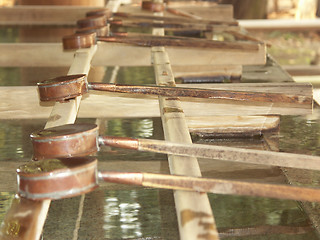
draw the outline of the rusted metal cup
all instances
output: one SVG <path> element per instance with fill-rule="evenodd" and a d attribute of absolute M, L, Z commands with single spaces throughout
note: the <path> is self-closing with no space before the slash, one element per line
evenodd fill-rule
<path fill-rule="evenodd" d="M 17 170 L 18 190 L 18 194 L 23 197 L 36 200 L 55 199 L 67 198 L 87 193 L 98 187 L 97 160 L 93 158 L 72 158 L 68 159 L 49 159 L 41 161 L 34 161 L 21 166 Z"/>
<path fill-rule="evenodd" d="M 78 20 L 77 23 L 78 28 L 82 28 L 98 26 L 102 26 L 106 25 L 107 21 L 107 19 L 106 15 L 95 15 L 93 16 L 92 16 L 81 19 Z"/>
<path fill-rule="evenodd" d="M 63 37 L 62 41 L 63 43 L 63 49 L 66 50 L 72 50 L 84 48 L 89 48 L 94 45 L 96 44 L 96 40 L 97 34 L 94 32 L 90 33 L 86 33 L 78 34 L 74 34 Z"/>
<path fill-rule="evenodd" d="M 38 84 L 39 94 L 41 101 L 64 101 L 69 99 L 74 98 L 88 92 L 88 88 L 86 80 L 86 74 L 78 74 L 76 75 L 69 75 L 58 77 L 52 79 L 46 80 Z"/>
<path fill-rule="evenodd" d="M 154 12 L 160 12 L 164 11 L 165 7 L 163 3 L 150 1 L 142 1 L 141 9 L 146 10 Z"/>
<path fill-rule="evenodd" d="M 38 160 L 54 158 L 58 158 L 86 156 L 96 152 L 99 150 L 98 137 L 98 129 L 97 125 L 93 124 L 68 124 L 61 126 L 45 129 L 30 135 L 33 146 L 33 159 Z"/>

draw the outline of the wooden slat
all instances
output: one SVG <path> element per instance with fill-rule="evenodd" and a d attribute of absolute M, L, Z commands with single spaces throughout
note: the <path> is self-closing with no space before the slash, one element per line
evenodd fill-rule
<path fill-rule="evenodd" d="M 13 7 L 0 7 L 0 25 L 68 25 L 75 26 L 77 20 L 85 17 L 86 12 L 99 8 L 97 7 L 67 6 L 15 6 Z"/>
<path fill-rule="evenodd" d="M 284 30 L 289 30 L 294 31 L 296 30 L 301 31 L 306 31 L 315 30 L 319 29 L 320 25 L 320 20 L 318 19 L 298 19 L 300 20 L 292 19 L 257 19 L 253 20 L 239 20 L 239 22 L 240 26 L 246 29 L 251 30 Z"/>
<path fill-rule="evenodd" d="M 72 62 L 73 58 L 72 52 L 63 52 L 61 43 L 2 43 L 0 46 L 1 57 L 0 55 L 0 66 L 6 67 L 21 67 L 34 66 L 43 67 L 48 66 L 52 67 L 61 66 L 70 66 Z M 259 51 L 248 51 L 248 52 L 230 49 L 231 50 L 209 49 L 190 49 L 174 47 L 166 47 L 172 66 L 205 65 L 227 65 L 231 62 L 237 65 L 248 65 L 265 64 L 266 59 L 265 54 L 266 53 L 264 45 L 259 44 Z M 151 53 L 151 49 L 147 47 L 139 47 L 116 43 L 109 43 L 99 42 L 98 50 L 93 60 L 92 65 L 97 66 L 150 66 Z M 50 56 L 50 58 L 43 58 L 43 56 Z"/>
<path fill-rule="evenodd" d="M 180 238 L 185 240 L 190 239 L 200 239 L 200 236 L 210 236 L 210 239 L 219 239 L 214 219 L 209 201 L 207 195 L 193 192 L 175 191 L 174 193 L 175 201 L 180 233 Z M 159 98 L 161 117 L 164 131 L 165 139 L 173 142 L 192 143 L 189 133 L 182 107 L 179 100 L 160 97 Z M 171 85 L 175 83 L 168 56 L 163 48 L 153 48 L 153 61 L 156 79 L 158 85 Z M 190 157 L 185 157 L 170 155 L 168 157 L 171 175 L 172 174 L 195 176 L 201 176 L 201 172 L 196 158 Z M 204 228 L 203 224 L 210 227 Z"/>
<path fill-rule="evenodd" d="M 198 77 L 205 76 L 203 77 L 208 76 L 215 77 L 213 76 L 222 77 L 229 77 L 237 79 L 241 79 L 240 78 L 242 74 L 242 66 L 240 65 L 235 65 L 229 64 L 227 65 L 196 65 L 185 67 L 187 66 L 180 66 L 178 65 L 172 66 L 173 73 L 175 78 L 182 77 L 193 77 L 196 79 L 197 75 Z"/>
<path fill-rule="evenodd" d="M 211 117 L 188 117 L 186 118 L 189 129 L 190 132 L 195 134 L 203 138 L 214 137 L 236 137 L 238 136 L 243 137 L 248 136 L 261 135 L 265 132 L 270 131 L 278 131 L 280 122 L 280 116 L 213 116 Z"/>
<path fill-rule="evenodd" d="M 169 3 L 169 7 L 177 9 L 180 9 L 187 12 L 190 11 L 191 14 L 194 11 L 196 11 L 196 14 L 201 14 L 200 16 L 204 18 L 204 19 L 217 20 L 224 20 L 224 21 L 228 20 L 233 21 L 233 9 L 232 5 L 219 5 L 208 3 L 203 3 L 197 2 L 193 1 L 195 2 L 189 2 L 187 7 L 185 2 L 183 5 L 181 4 L 178 6 L 173 3 Z M 121 7 L 121 11 L 124 12 L 133 13 L 141 15 L 150 15 L 150 12 L 145 10 L 141 10 L 141 9 L 140 5 L 136 6 L 125 5 Z M 182 16 L 175 15 L 167 11 L 164 11 L 164 16 L 176 17 L 180 17 Z M 206 13 L 203 12 L 205 11 Z"/>

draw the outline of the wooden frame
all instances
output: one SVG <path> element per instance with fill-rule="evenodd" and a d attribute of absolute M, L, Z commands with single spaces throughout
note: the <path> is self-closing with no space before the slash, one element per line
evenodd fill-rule
<path fill-rule="evenodd" d="M 195 234 L 209 234 L 214 239 L 218 239 L 218 237 L 210 206 L 205 196 L 200 196 L 201 200 L 191 195 L 200 195 L 198 194 L 185 194 L 176 192 L 177 200 L 175 201 L 180 203 L 177 207 L 181 231 L 181 239 L 194 239 Z M 188 115 L 186 108 L 189 103 L 182 106 L 177 99 L 172 99 L 160 98 L 160 110 L 165 127 L 165 132 L 166 138 L 175 141 L 190 141 L 189 137 L 188 120 L 184 115 L 183 111 L 186 111 L 186 115 Z M 159 84 L 170 84 L 174 83 L 174 74 L 171 70 L 170 62 L 175 62 L 177 66 L 187 64 L 183 57 L 175 58 L 180 52 L 176 50 L 157 48 L 152 49 L 153 57 L 153 62 L 155 69 L 157 80 Z M 53 107 L 36 105 L 42 109 L 48 109 L 47 113 L 49 117 L 45 128 L 74 122 L 79 108 L 80 102 L 85 103 L 86 100 L 96 103 L 89 98 L 85 100 L 78 98 L 67 103 L 58 103 Z M 82 73 L 87 73 L 89 70 L 89 64 L 92 56 L 95 51 L 95 48 L 78 51 L 74 60 L 71 52 L 63 54 L 63 58 L 56 57 L 55 61 L 59 64 L 63 64 L 63 66 L 67 66 L 72 62 L 69 74 Z M 169 159 L 172 173 L 176 173 L 197 175 L 201 174 L 195 158 L 190 160 L 192 169 L 185 172 L 180 168 L 179 159 L 174 156 L 170 156 Z M 189 222 L 190 212 L 186 212 L 185 209 L 194 208 L 194 211 L 206 213 L 206 222 L 210 227 L 209 232 L 201 226 L 199 219 L 193 219 Z M 213 55 L 209 55 L 202 62 L 209 64 L 217 64 L 217 57 L 223 53 L 218 51 Z M 21 96 L 25 96 L 26 91 L 33 96 L 33 101 L 38 104 L 38 100 L 35 88 L 29 87 L 25 92 L 21 89 Z M 111 46 L 106 44 L 100 44 L 98 47 L 98 52 L 104 48 L 108 50 L 117 49 L 116 45 Z M 43 213 L 46 214 L 51 201 L 39 203 Z M 266 57 L 262 46 L 259 52 L 259 61 Z M 150 52 L 143 58 L 144 64 L 149 61 L 148 66 L 150 63 Z M 104 102 L 108 99 L 98 94 L 98 101 Z M 28 49 L 28 46 L 24 48 L 27 50 L 26 54 L 33 54 L 35 49 Z M 115 62 L 116 57 L 112 58 L 110 53 L 110 63 L 119 64 L 123 63 Z M 272 118 L 272 126 L 277 126 L 278 118 Z M 51 54 L 61 46 L 52 44 L 53 48 Z M 151 108 L 155 109 L 158 104 L 154 99 Z M 216 110 L 207 112 L 208 116 L 214 114 L 218 114 Z M 196 103 L 194 109 L 189 112 L 194 113 L 200 104 Z M 141 106 L 147 107 L 146 101 L 140 102 Z M 10 59 L 11 63 L 17 61 L 18 57 Z M 222 60 L 221 65 L 226 64 L 230 60 Z M 199 59 L 202 58 L 205 52 L 200 52 Z M 7 59 L 2 60 L 2 64 L 8 64 Z M 268 108 L 267 114 L 276 114 L 274 113 Z M 94 60 L 93 64 L 100 64 L 99 60 Z M 45 62 L 45 66 L 51 66 L 51 62 Z M 183 54 L 191 54 L 190 50 L 182 50 L 187 52 Z M 25 114 L 25 109 L 20 109 L 20 113 Z M 265 122 L 267 118 L 256 118 Z M 243 55 L 239 55 L 236 59 L 242 59 Z M 255 60 L 251 59 L 251 64 L 258 62 Z M 10 88 L 10 91 L 13 90 L 17 91 L 18 88 Z M 265 109 L 258 114 L 267 113 Z M 2 88 L 0 90 L 8 91 L 9 89 Z M 114 54 L 119 57 L 119 51 Z M 229 114 L 234 114 L 233 108 Z M 4 48 L 12 45 L 3 45 Z M 185 201 L 186 197 L 192 200 Z M 159 111 L 156 115 L 153 116 L 160 116 Z M 39 58 L 39 63 L 44 60 Z M 49 45 L 43 45 L 45 49 Z M 145 50 L 139 49 L 139 53 Z M 305 114 L 305 110 L 302 111 L 301 114 Z M 253 114 L 249 110 L 248 115 Z M 39 237 L 39 231 L 35 234 Z M 99 53 L 103 55 L 104 50 Z M 121 101 L 119 96 L 117 102 Z M 23 62 L 23 58 L 18 60 Z M 132 98 L 128 100 L 132 103 Z M 295 108 L 295 114 L 298 114 Z M 203 203 L 199 204 L 200 200 Z M 38 66 L 36 62 L 35 66 Z M 22 117 L 18 115 L 14 116 Z M 189 204 L 191 201 L 191 207 Z"/>

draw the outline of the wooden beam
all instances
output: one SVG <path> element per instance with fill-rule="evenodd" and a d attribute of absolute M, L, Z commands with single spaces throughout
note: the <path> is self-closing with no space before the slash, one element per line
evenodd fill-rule
<path fill-rule="evenodd" d="M 284 30 L 289 31 L 287 30 L 295 31 L 295 30 L 299 31 L 303 31 L 318 30 L 320 26 L 320 19 L 302 19 L 298 20 L 292 19 L 261 19 L 257 20 L 239 20 L 239 25 L 244 28 L 248 30 Z"/>
<path fill-rule="evenodd" d="M 45 67 L 70 66 L 73 60 L 73 52 L 62 51 L 62 43 L 2 43 L 0 46 L 1 57 L 0 55 L 0 66 L 5 67 L 26 67 L 31 66 Z M 264 44 L 258 44 L 259 51 L 242 51 L 231 49 L 190 49 L 175 47 L 166 47 L 172 66 L 205 65 L 227 65 L 231 62 L 237 65 L 250 65 L 265 64 L 266 58 L 266 50 Z M 124 44 L 99 42 L 97 51 L 92 63 L 93 66 L 151 66 L 151 48 L 145 47 L 130 46 Z M 51 56 L 46 58 L 42 56 Z"/>
<path fill-rule="evenodd" d="M 210 236 L 210 239 L 219 239 L 213 214 L 207 195 L 193 192 L 175 191 L 174 194 L 180 234 L 180 239 L 199 239 L 199 235 Z M 192 143 L 182 106 L 179 100 L 173 98 L 159 97 L 160 112 L 163 126 L 165 139 L 173 142 Z M 152 49 L 153 55 L 153 62 L 155 71 L 156 81 L 158 85 L 171 85 L 175 83 L 168 56 L 164 48 L 162 47 L 157 47 Z M 168 155 L 168 159 L 170 168 L 170 173 L 174 174 L 192 176 L 201 176 L 200 168 L 197 159 L 193 157 L 184 157 L 172 155 Z M 197 216 L 197 212 L 201 212 L 207 217 L 201 217 Z M 203 224 L 210 227 L 203 228 Z"/>
<path fill-rule="evenodd" d="M 170 8 L 173 8 L 187 12 L 194 13 L 204 19 L 215 20 L 221 20 L 228 21 L 226 20 L 234 21 L 233 14 L 233 9 L 232 5 L 219 5 L 206 2 L 207 3 L 202 3 L 194 1 L 188 2 L 188 4 L 184 3 L 182 4 L 178 4 L 171 2 L 168 4 Z M 138 15 L 150 15 L 150 12 L 141 9 L 140 5 L 133 6 L 125 5 L 120 8 L 122 12 L 134 13 Z M 165 10 L 163 13 L 164 16 L 173 17 L 177 17 L 181 18 L 181 16 L 173 14 Z"/>
<path fill-rule="evenodd" d="M 233 137 L 237 137 L 254 136 L 261 135 L 266 132 L 275 131 L 279 131 L 280 120 L 280 116 L 214 116 L 210 117 L 186 117 L 188 127 L 190 132 L 202 138 L 225 137 L 223 138 Z"/>
<path fill-rule="evenodd" d="M 175 78 L 184 77 L 190 78 L 191 77 L 195 79 L 198 77 L 223 77 L 235 79 L 240 79 L 242 74 L 242 66 L 240 65 L 233 65 L 229 64 L 231 65 L 210 65 L 212 66 L 206 65 L 195 65 L 186 67 L 184 66 L 172 66 L 173 73 Z"/>
<path fill-rule="evenodd" d="M 86 12 L 91 11 L 97 9 L 97 7 L 68 6 L 16 6 L 12 7 L 0 7 L 0 25 L 66 25 L 75 26 L 77 20 L 85 17 Z"/>
<path fill-rule="evenodd" d="M 131 94 L 110 93 L 94 91 L 90 91 L 82 100 L 79 115 L 80 118 L 120 118 L 143 117 L 159 117 L 158 102 L 156 97 L 143 97 Z M 181 103 L 186 116 L 233 116 L 268 115 L 289 115 L 303 115 L 312 113 L 312 106 L 297 106 L 291 107 L 272 104 L 262 104 L 248 103 L 239 105 L 239 103 L 227 103 L 208 100 L 182 99 Z M 0 87 L 0 119 L 17 119 L 40 118 L 48 118 L 53 105 L 50 103 L 40 103 L 36 86 L 25 86 L 23 87 Z M 309 84 L 286 84 L 282 83 L 276 84 L 270 84 L 259 84 L 259 88 L 256 84 L 199 84 L 202 88 L 208 88 L 212 87 L 222 89 L 244 90 L 267 91 L 281 92 L 286 91 L 293 94 L 312 97 L 312 86 Z M 187 87 L 195 87 L 199 85 L 188 84 Z M 178 85 L 182 87 L 187 85 Z M 114 110 L 116 106 L 117 111 Z"/>

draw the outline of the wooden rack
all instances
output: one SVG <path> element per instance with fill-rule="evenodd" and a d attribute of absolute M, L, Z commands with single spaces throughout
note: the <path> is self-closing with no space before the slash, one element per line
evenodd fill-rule
<path fill-rule="evenodd" d="M 240 107 L 237 103 L 212 102 L 208 101 L 181 100 L 174 98 L 158 97 L 148 97 L 148 101 L 131 95 L 123 95 L 114 93 L 106 95 L 99 94 L 94 92 L 84 99 L 78 97 L 68 102 L 52 104 L 40 104 L 36 87 L 0 87 L 0 119 L 14 118 L 18 119 L 39 118 L 48 119 L 45 128 L 52 127 L 74 122 L 78 118 L 101 118 L 144 117 L 161 117 L 166 140 L 177 142 L 192 143 L 189 132 L 206 134 L 213 133 L 224 135 L 233 134 L 245 134 L 248 128 L 256 134 L 271 130 L 277 130 L 279 125 L 279 115 L 301 114 L 303 115 L 312 113 L 312 106 L 303 106 L 299 105 L 291 108 L 281 105 L 276 106 L 268 104 L 260 105 L 255 103 Z M 266 46 L 262 43 L 256 43 L 259 50 L 252 52 L 219 49 L 209 50 L 180 49 L 169 47 L 155 47 L 151 48 L 137 47 L 112 43 L 98 43 L 95 47 L 74 52 L 62 52 L 62 45 L 58 43 L 17 43 L 13 44 L 0 44 L 0 66 L 49 66 L 70 67 L 68 74 L 89 73 L 91 66 L 154 66 L 156 84 L 175 86 L 175 77 L 180 75 L 200 73 L 221 73 L 221 69 L 231 75 L 241 75 L 243 65 L 266 64 Z M 181 239 L 202 239 L 198 236 L 207 236 L 207 239 L 219 239 L 212 210 L 206 195 L 202 193 L 175 191 L 174 195 Z M 76 20 L 83 17 L 84 13 L 92 9 L 80 7 L 15 7 L 10 9 L 0 8 L 0 24 L 5 25 L 41 24 L 46 25 L 55 24 L 73 26 Z M 242 89 L 253 88 L 257 91 L 290 91 L 293 95 L 312 96 L 312 86 L 308 84 L 295 84 L 262 84 L 258 87 L 248 84 L 230 84 L 226 86 L 220 86 L 208 84 L 200 87 L 211 88 Z M 43 201 L 35 204 L 36 213 L 24 216 L 33 220 L 28 225 L 25 239 L 39 239 L 51 201 Z M 197 158 L 178 157 L 169 155 L 168 159 L 171 173 L 194 176 L 202 176 Z M 24 221 L 14 218 L 16 214 L 21 212 L 29 200 L 21 199 L 21 204 L 13 205 L 6 217 L 4 227 L 12 221 Z M 210 6 L 216 13 L 215 18 L 232 20 L 230 7 Z M 108 1 L 107 7 L 116 11 L 118 7 L 123 11 L 131 12 L 150 13 L 142 12 L 136 7 L 125 6 L 119 7 L 119 0 Z M 164 29 L 155 29 L 154 34 L 163 35 Z M 221 122 L 222 117 L 224 122 L 229 121 L 229 128 L 225 128 Z M 79 203 L 80 209 L 84 199 L 83 195 Z M 117 167 L 108 163 L 108 169 Z M 156 164 L 149 168 L 158 169 Z M 117 105 L 117 112 L 111 111 Z M 61 19 L 60 15 L 69 16 Z M 22 96 L 16 100 L 15 95 Z M 189 66 L 188 71 L 182 68 Z M 185 12 L 190 8 L 184 7 Z M 101 108 L 99 103 L 104 103 Z M 39 218 L 38 212 L 42 212 Z M 138 165 L 143 166 L 144 162 Z"/>

